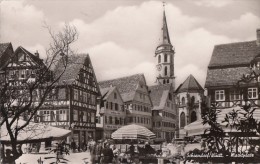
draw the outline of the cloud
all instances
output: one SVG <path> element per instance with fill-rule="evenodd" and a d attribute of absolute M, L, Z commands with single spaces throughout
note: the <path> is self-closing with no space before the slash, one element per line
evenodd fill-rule
<path fill-rule="evenodd" d="M 192 2 L 199 6 L 212 7 L 216 7 L 220 8 L 218 7 L 223 7 L 228 5 L 232 3 L 232 0 L 197 0 Z"/>
<path fill-rule="evenodd" d="M 26 46 L 33 44 L 37 41 L 43 39 L 41 32 L 42 27 L 44 19 L 45 19 L 44 14 L 43 12 L 31 5 L 23 3 L 26 1 L 2 1 L 1 4 L 1 28 L 0 32 L 1 36 L 1 41 L 4 42 L 12 42 L 15 48 L 17 45 L 17 47 L 21 45 Z"/>
<path fill-rule="evenodd" d="M 228 33 L 231 37 L 240 39 L 241 40 L 255 40 L 256 38 L 256 28 L 259 28 L 260 26 L 260 18 L 253 14 L 249 12 L 246 13 L 241 15 L 236 19 L 226 22 L 217 22 L 213 25 L 215 29 L 223 33 Z"/>

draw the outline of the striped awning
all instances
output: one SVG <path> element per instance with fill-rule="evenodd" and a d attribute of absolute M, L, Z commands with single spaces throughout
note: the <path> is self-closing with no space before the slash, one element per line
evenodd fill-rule
<path fill-rule="evenodd" d="M 156 135 L 148 129 L 145 127 L 139 125 L 134 124 L 128 125 L 127 125 L 120 128 L 110 135 L 114 139 L 141 139 L 148 140 L 156 138 Z"/>

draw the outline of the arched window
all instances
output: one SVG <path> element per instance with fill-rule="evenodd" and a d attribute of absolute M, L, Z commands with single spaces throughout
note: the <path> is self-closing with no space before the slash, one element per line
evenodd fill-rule
<path fill-rule="evenodd" d="M 197 120 L 196 112 L 194 111 L 192 111 L 191 116 L 191 123 Z"/>
<path fill-rule="evenodd" d="M 158 58 L 158 63 L 161 63 L 161 55 L 159 55 Z"/>
<path fill-rule="evenodd" d="M 181 100 L 182 105 L 185 105 L 185 98 L 183 96 Z"/>
<path fill-rule="evenodd" d="M 167 79 L 167 83 L 169 83 L 169 79 Z"/>
<path fill-rule="evenodd" d="M 184 127 L 186 123 L 185 118 L 185 113 L 183 111 L 180 116 L 180 128 L 183 128 Z"/>
<path fill-rule="evenodd" d="M 166 68 L 165 66 L 164 71 L 165 76 L 167 76 L 167 66 Z"/>
<path fill-rule="evenodd" d="M 164 54 L 164 62 L 167 62 L 167 54 Z"/>
<path fill-rule="evenodd" d="M 163 81 L 163 84 L 165 84 L 165 78 Z"/>

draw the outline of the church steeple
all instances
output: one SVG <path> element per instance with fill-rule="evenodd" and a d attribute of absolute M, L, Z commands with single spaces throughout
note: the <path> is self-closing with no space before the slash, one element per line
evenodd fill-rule
<path fill-rule="evenodd" d="M 157 74 L 156 83 L 159 84 L 164 84 L 171 83 L 173 86 L 174 87 L 175 83 L 174 78 L 175 80 L 174 73 L 174 58 L 175 50 L 174 50 L 170 40 L 170 36 L 169 35 L 167 22 L 166 18 L 165 9 L 163 11 L 163 22 L 161 31 L 161 35 L 159 41 L 159 43 L 155 51 L 155 57 L 158 58 L 156 68 L 157 66 Z"/>
<path fill-rule="evenodd" d="M 159 40 L 159 46 L 162 45 L 171 45 L 171 43 L 168 30 L 167 22 L 165 13 L 165 9 L 164 8 L 163 15 L 163 25 L 161 31 L 161 36 L 160 36 L 161 38 Z"/>

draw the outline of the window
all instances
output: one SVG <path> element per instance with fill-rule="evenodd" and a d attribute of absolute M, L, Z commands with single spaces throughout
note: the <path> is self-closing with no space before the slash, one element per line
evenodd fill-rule
<path fill-rule="evenodd" d="M 67 110 L 59 110 L 59 121 L 66 121 L 67 119 Z"/>
<path fill-rule="evenodd" d="M 51 112 L 49 111 L 43 111 L 43 121 L 51 121 Z"/>
<path fill-rule="evenodd" d="M 73 110 L 73 119 L 74 121 L 78 121 L 78 111 L 77 110 Z"/>
<path fill-rule="evenodd" d="M 74 100 L 78 100 L 78 90 L 76 89 L 74 89 Z"/>
<path fill-rule="evenodd" d="M 21 76 L 20 76 L 23 80 L 25 78 L 26 70 L 21 70 Z"/>
<path fill-rule="evenodd" d="M 248 88 L 248 98 L 250 99 L 254 99 L 258 98 L 257 89 L 258 88 Z"/>
<path fill-rule="evenodd" d="M 83 122 L 87 122 L 87 114 L 84 110 L 83 115 Z"/>
<path fill-rule="evenodd" d="M 225 94 L 224 90 L 216 90 L 215 93 L 215 97 L 216 101 L 224 101 L 225 99 Z"/>
<path fill-rule="evenodd" d="M 118 94 L 114 93 L 114 99 L 117 99 L 117 95 Z"/>
<path fill-rule="evenodd" d="M 167 56 L 168 58 L 167 54 L 164 54 L 164 62 L 167 62 Z"/>
<path fill-rule="evenodd" d="M 166 68 L 165 66 L 164 71 L 165 76 L 167 76 L 167 66 Z"/>
<path fill-rule="evenodd" d="M 116 112 L 118 109 L 118 105 L 119 104 L 115 103 L 115 108 Z"/>
<path fill-rule="evenodd" d="M 183 111 L 180 116 L 180 128 L 182 128 L 186 125 L 185 114 Z"/>
<path fill-rule="evenodd" d="M 159 55 L 158 58 L 158 63 L 161 63 L 161 55 Z"/>
<path fill-rule="evenodd" d="M 87 93 L 83 92 L 83 102 L 87 102 Z"/>
<path fill-rule="evenodd" d="M 230 93 L 230 98 L 231 102 L 233 100 L 240 100 L 240 92 L 237 90 L 231 90 Z"/>
<path fill-rule="evenodd" d="M 185 98 L 183 96 L 181 100 L 182 105 L 185 105 Z"/>

